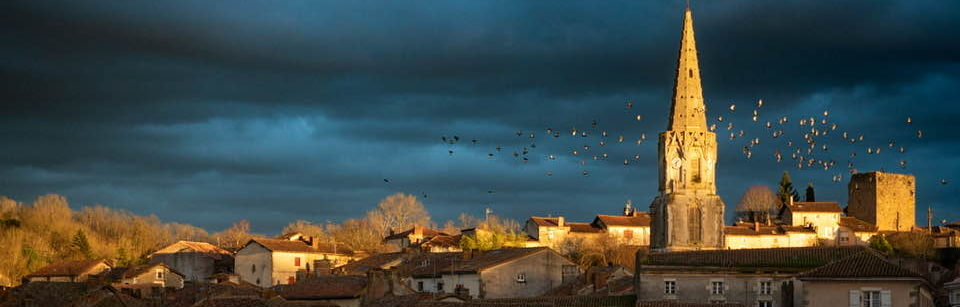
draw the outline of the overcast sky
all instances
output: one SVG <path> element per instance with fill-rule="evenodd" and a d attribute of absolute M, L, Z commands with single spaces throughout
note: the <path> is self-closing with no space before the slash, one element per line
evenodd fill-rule
<path fill-rule="evenodd" d="M 564 215 L 570 220 L 588 221 L 597 213 L 617 214 L 628 199 L 645 211 L 657 192 L 656 135 L 666 128 L 682 19 L 683 1 L 55 1 L 0 2 L 0 194 L 28 203 L 46 192 L 65 195 L 74 207 L 101 204 L 219 231 L 238 219 L 249 219 L 257 232 L 276 233 L 291 220 L 338 221 L 359 216 L 392 192 L 418 194 L 437 222 L 455 218 L 461 211 L 481 216 L 484 208 L 521 221 L 531 215 Z M 764 183 L 774 189 L 782 171 L 790 170 L 798 190 L 813 182 L 819 200 L 847 203 L 848 161 L 859 171 L 883 170 L 917 175 L 917 222 L 925 222 L 925 207 L 933 206 L 938 219 L 960 220 L 957 116 L 960 112 L 960 1 L 693 1 L 704 92 L 711 121 L 725 117 L 718 130 L 720 149 L 717 177 L 719 192 L 731 210 L 748 186 Z M 798 169 L 785 142 L 803 143 L 800 118 L 822 119 L 824 110 L 838 129 L 817 139 L 816 159 L 836 162 L 835 167 Z M 742 148 L 753 137 L 761 140 L 747 160 Z M 730 141 L 726 124 L 730 122 L 746 135 Z M 865 137 L 854 145 L 840 137 L 843 131 Z M 568 136 L 572 127 L 590 130 L 589 138 Z M 758 99 L 764 99 L 757 123 L 750 119 Z M 547 127 L 562 131 L 561 138 L 546 137 Z M 528 163 L 511 155 L 528 148 Z M 461 138 L 455 145 L 442 143 L 441 136 Z M 607 146 L 599 146 L 600 131 L 608 131 Z M 881 154 L 867 154 L 867 147 L 881 147 Z M 780 128 L 786 135 L 774 139 L 769 135 Z M 775 121 L 784 115 L 790 120 L 781 127 Z M 783 162 L 774 160 L 777 149 L 783 151 Z M 640 146 L 634 141 L 643 133 L 648 137 Z M 605 152 L 608 160 L 592 160 Z"/>

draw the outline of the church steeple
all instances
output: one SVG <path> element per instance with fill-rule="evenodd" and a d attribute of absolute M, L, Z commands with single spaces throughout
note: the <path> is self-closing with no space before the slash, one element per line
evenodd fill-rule
<path fill-rule="evenodd" d="M 706 115 L 703 98 L 693 23 L 692 12 L 688 6 L 685 11 L 680 49 L 679 54 L 670 119 L 668 130 L 678 131 L 687 130 L 706 130 Z"/>

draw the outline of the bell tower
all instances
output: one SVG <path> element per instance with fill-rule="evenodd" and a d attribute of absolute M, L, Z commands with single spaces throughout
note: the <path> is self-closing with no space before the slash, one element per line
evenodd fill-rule
<path fill-rule="evenodd" d="M 717 161 L 717 146 L 716 135 L 708 129 L 706 122 L 706 111 L 702 91 L 692 14 L 688 6 L 685 11 L 669 124 L 666 131 L 659 135 L 658 150 L 659 193 L 651 205 L 652 224 L 651 245 L 652 249 L 668 251 L 674 250 L 715 249 L 724 247 L 723 229 L 724 203 L 716 193 L 715 172 Z"/>

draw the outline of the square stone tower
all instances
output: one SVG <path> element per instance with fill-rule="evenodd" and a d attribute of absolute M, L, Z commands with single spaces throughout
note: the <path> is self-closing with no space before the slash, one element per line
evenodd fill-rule
<path fill-rule="evenodd" d="M 915 199 L 915 179 L 914 175 L 877 172 L 867 172 L 853 175 L 848 185 L 848 202 L 847 215 L 875 224 L 879 231 L 910 231 L 915 225 L 916 204 Z"/>

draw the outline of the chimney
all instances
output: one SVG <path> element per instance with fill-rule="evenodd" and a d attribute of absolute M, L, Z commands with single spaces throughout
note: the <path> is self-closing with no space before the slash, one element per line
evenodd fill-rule
<path fill-rule="evenodd" d="M 759 222 L 755 220 L 754 223 L 754 231 L 759 232 L 759 231 L 760 225 L 759 227 Z"/>
<path fill-rule="evenodd" d="M 564 217 L 563 216 L 559 216 L 558 215 L 557 220 L 558 227 L 564 227 L 565 221 Z"/>
<path fill-rule="evenodd" d="M 788 199 L 788 204 L 791 206 L 795 205 L 794 204 L 794 200 L 792 196 L 789 196 Z"/>

